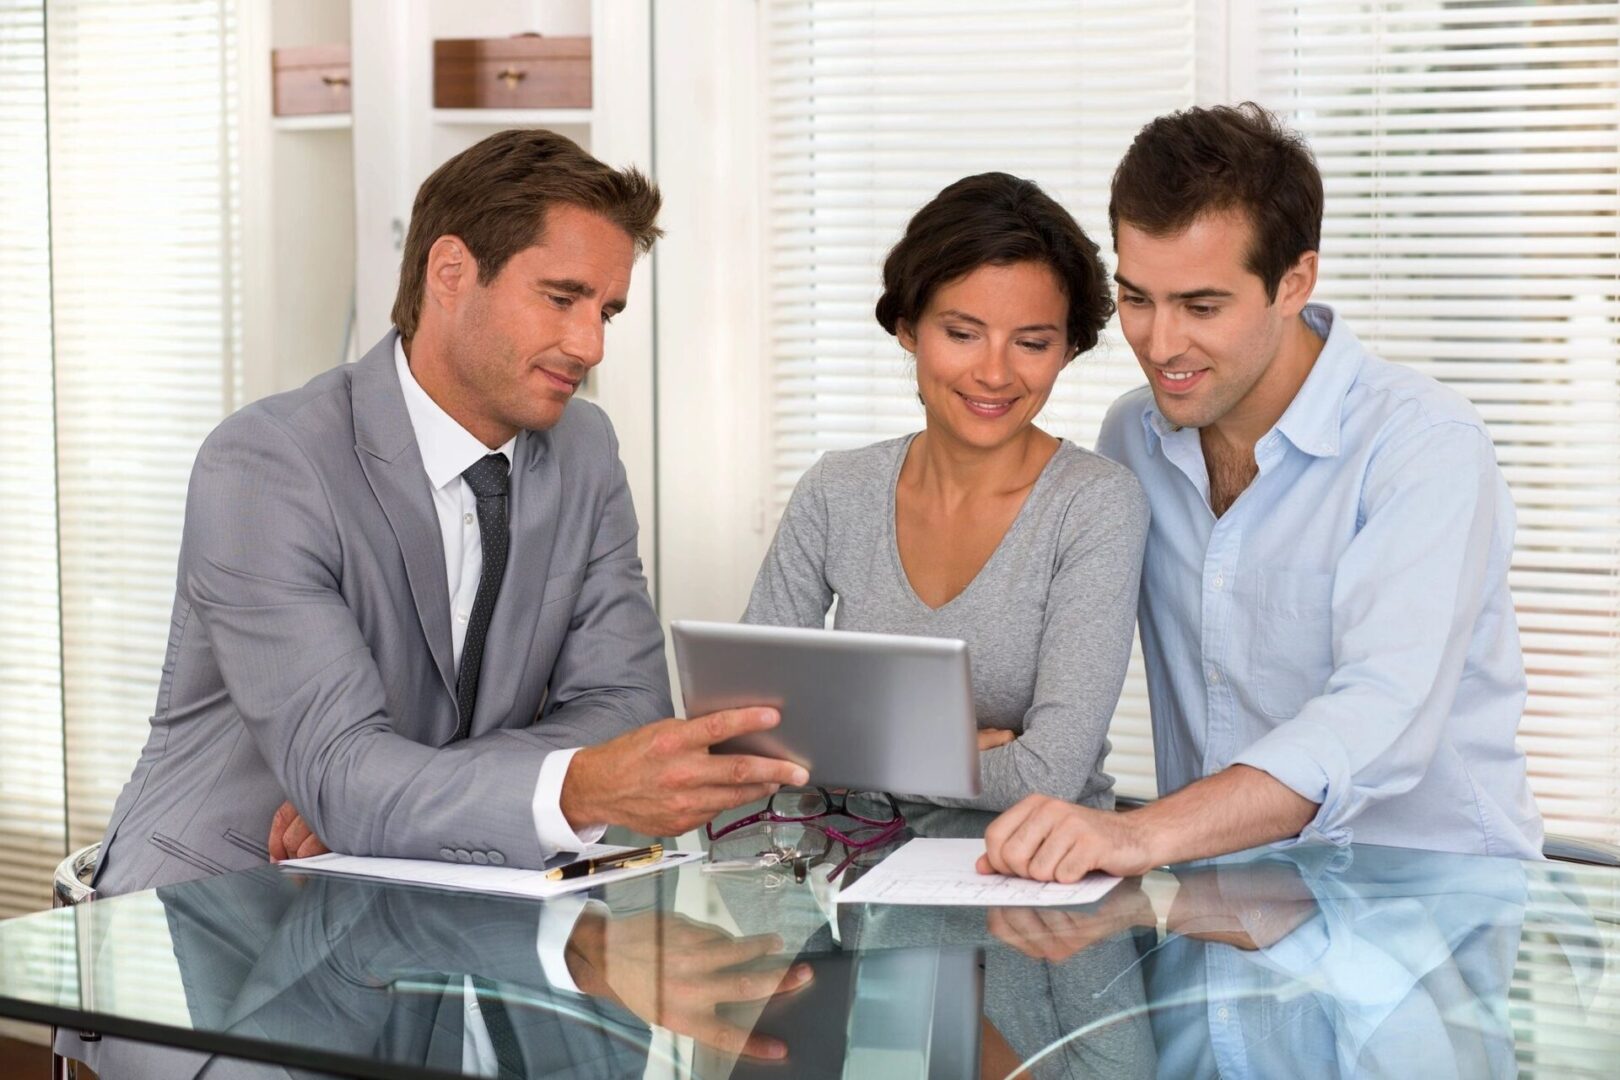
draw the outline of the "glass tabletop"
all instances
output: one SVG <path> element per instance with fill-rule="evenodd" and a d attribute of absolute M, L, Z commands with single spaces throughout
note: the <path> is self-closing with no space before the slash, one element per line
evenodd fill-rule
<path fill-rule="evenodd" d="M 1620 873 L 1597 868 L 1369 847 L 1294 846 L 1170 868 L 1122 883 L 1095 905 L 1063 909 L 837 906 L 836 893 L 883 855 L 816 850 L 817 863 L 793 874 L 790 863 L 716 874 L 696 864 L 600 888 L 573 900 L 544 902 L 261 868 L 0 922 L 0 1014 L 102 1035 L 74 1048 L 106 1078 L 192 1076 L 216 1054 L 236 1059 L 227 1075 L 259 1075 L 258 1060 L 298 1070 L 362 1077 L 544 1076 L 548 1077 L 1397 1076 L 1615 1076 L 1620 1052 Z M 908 805 L 906 836 L 980 836 L 991 815 Z"/>

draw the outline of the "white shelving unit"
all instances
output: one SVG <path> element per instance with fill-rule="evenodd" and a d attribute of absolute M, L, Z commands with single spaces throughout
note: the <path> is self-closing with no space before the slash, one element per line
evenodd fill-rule
<path fill-rule="evenodd" d="M 273 0 L 242 6 L 238 34 L 239 49 L 241 158 L 244 368 L 242 382 L 244 402 L 293 387 L 353 355 L 352 320 L 356 268 L 354 156 L 351 114 L 272 116 L 270 51 L 277 48 L 349 42 L 350 10 L 346 0 Z"/>
<path fill-rule="evenodd" d="M 593 124 L 594 109 L 460 109 L 434 108 L 430 115 L 433 123 L 441 125 L 485 127 L 499 129 L 515 127 L 542 127 L 555 129 L 588 128 Z"/>
<path fill-rule="evenodd" d="M 488 135 L 510 127 L 544 127 L 560 131 L 612 165 L 634 164 L 651 174 L 651 0 L 312 0 L 268 0 L 243 6 L 238 35 L 241 110 L 244 402 L 299 385 L 320 372 L 363 353 L 388 329 L 402 248 L 416 189 L 438 164 Z M 587 109 L 434 109 L 432 101 L 434 39 L 503 37 L 523 32 L 592 36 L 594 105 Z M 655 564 L 653 296 L 653 259 L 636 267 L 628 310 L 612 322 L 605 362 L 593 372 L 586 392 L 613 418 L 642 527 L 641 549 L 650 577 Z M 350 42 L 353 109 L 350 115 L 272 117 L 270 54 L 272 48 Z"/>
<path fill-rule="evenodd" d="M 300 116 L 283 116 L 273 117 L 271 125 L 274 131 L 283 132 L 335 131 L 348 131 L 352 129 L 352 118 L 350 114 L 320 114 Z"/>

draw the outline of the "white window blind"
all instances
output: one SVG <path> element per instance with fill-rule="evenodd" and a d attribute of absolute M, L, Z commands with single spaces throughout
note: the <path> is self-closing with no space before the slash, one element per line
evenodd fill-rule
<path fill-rule="evenodd" d="M 238 344 L 237 260 L 231 234 L 236 201 L 235 148 L 234 3 L 223 0 L 54 0 L 48 6 L 51 207 L 69 832 L 73 847 L 97 840 L 145 739 L 168 634 L 187 479 L 198 445 L 234 403 Z"/>
<path fill-rule="evenodd" d="M 1335 304 L 1373 350 L 1455 386 L 1475 402 L 1489 425 L 1520 513 L 1512 580 L 1531 692 L 1519 739 L 1530 758 L 1533 787 L 1550 831 L 1620 842 L 1620 231 L 1620 3 L 1260 0 L 1261 94 L 1309 137 L 1324 175 L 1327 200 L 1319 297 Z"/>
<path fill-rule="evenodd" d="M 769 321 L 772 521 L 779 514 L 800 474 L 821 454 L 921 428 L 909 359 L 873 318 L 882 261 L 912 213 L 948 183 L 970 174 L 998 169 L 1034 180 L 1074 214 L 1113 266 L 1106 217 L 1108 183 L 1117 162 L 1142 124 L 1157 114 L 1193 104 L 1194 17 L 1192 0 L 1149 0 L 1125 6 L 1100 0 L 943 5 L 909 0 L 772 2 L 767 7 Z M 1111 325 L 1102 344 L 1066 369 L 1041 421 L 1051 432 L 1091 447 L 1107 405 L 1142 377 L 1116 326 Z M 1145 689 L 1138 655 L 1114 724 L 1109 768 L 1123 794 L 1155 792 Z"/>
<path fill-rule="evenodd" d="M 0 0 L 0 250 L 5 252 L 6 282 L 0 290 L 0 918 L 48 905 L 50 873 L 65 847 L 52 385 L 43 9 L 41 0 Z"/>
<path fill-rule="evenodd" d="M 97 840 L 146 736 L 167 638 L 187 478 L 197 446 L 237 398 L 236 89 L 232 69 L 235 4 L 229 0 L 0 0 L 0 238 L 8 258 L 0 312 L 0 722 L 0 917 L 49 905 L 50 870 L 66 851 Z"/>

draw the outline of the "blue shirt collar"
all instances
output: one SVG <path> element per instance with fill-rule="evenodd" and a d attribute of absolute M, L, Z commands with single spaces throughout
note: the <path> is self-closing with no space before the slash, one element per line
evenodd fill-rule
<path fill-rule="evenodd" d="M 1365 350 L 1355 335 L 1328 305 L 1312 303 L 1306 306 L 1300 314 L 1316 334 L 1324 339 L 1324 345 L 1305 382 L 1274 427 L 1298 449 L 1315 457 L 1338 456 L 1344 402 L 1361 369 Z M 1151 399 L 1141 416 L 1148 453 L 1155 453 L 1163 440 L 1179 430 L 1167 420 Z"/>

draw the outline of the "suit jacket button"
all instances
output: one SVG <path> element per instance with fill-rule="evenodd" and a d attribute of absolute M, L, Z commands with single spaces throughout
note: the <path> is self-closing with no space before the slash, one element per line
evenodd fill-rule
<path fill-rule="evenodd" d="M 504 865 L 505 861 L 504 855 L 498 851 L 490 851 L 488 854 L 488 862 L 492 865 Z"/>
<path fill-rule="evenodd" d="M 470 863 L 472 860 L 471 855 L 466 849 L 456 849 L 455 853 L 455 857 L 458 862 L 465 863 Z"/>
<path fill-rule="evenodd" d="M 449 847 L 440 848 L 440 853 L 441 858 L 452 862 L 455 858 L 455 851 Z"/>
<path fill-rule="evenodd" d="M 486 865 L 489 860 L 487 854 L 481 851 L 473 851 L 471 854 L 472 860 L 475 864 L 482 865 Z"/>

